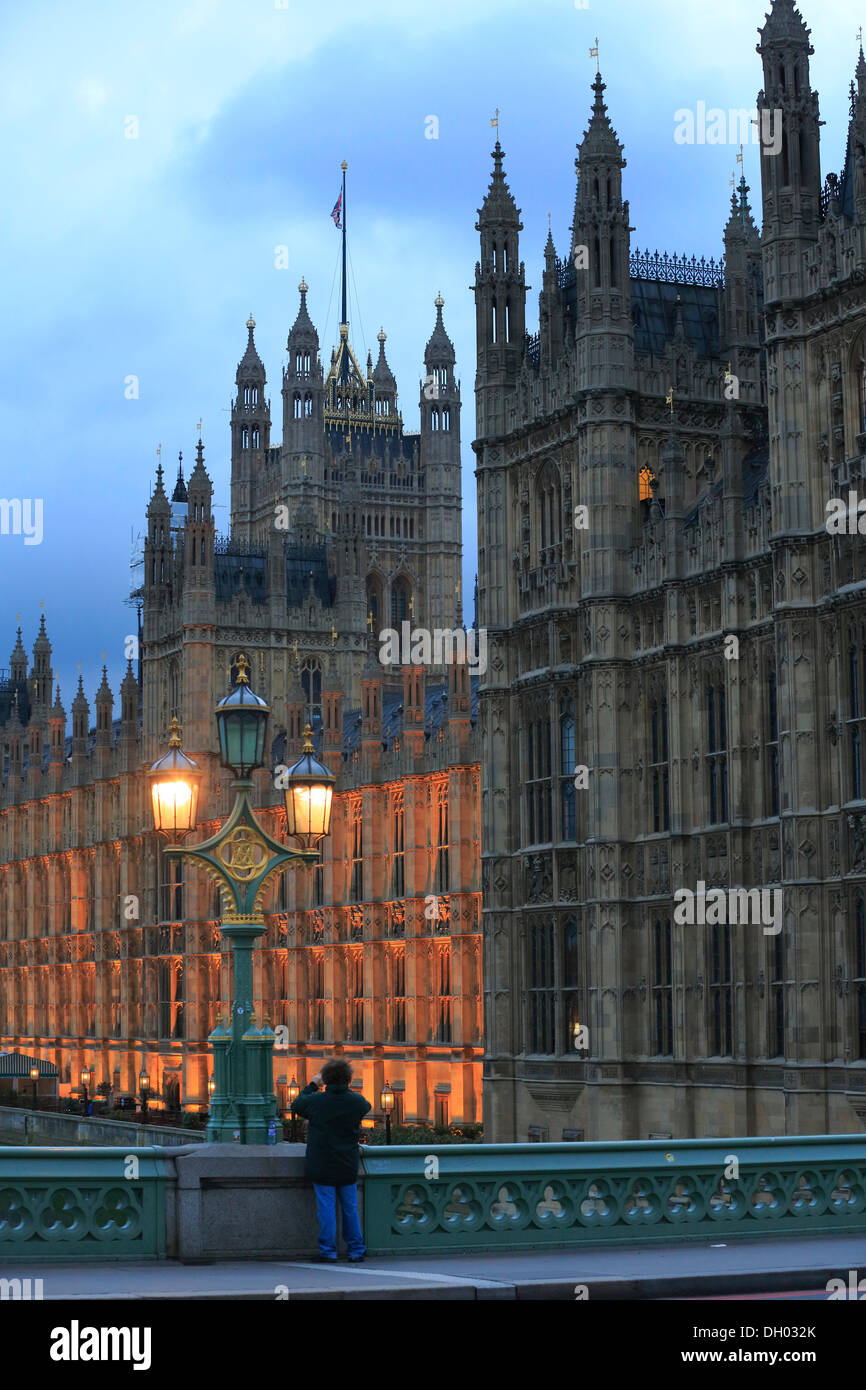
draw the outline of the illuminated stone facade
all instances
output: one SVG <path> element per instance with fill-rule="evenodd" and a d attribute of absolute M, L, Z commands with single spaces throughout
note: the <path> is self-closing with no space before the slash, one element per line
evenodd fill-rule
<path fill-rule="evenodd" d="M 150 1074 L 154 1105 L 205 1107 L 209 1069 L 205 1040 L 230 998 L 230 956 L 222 950 L 215 890 L 195 868 L 170 866 L 153 831 L 143 770 L 164 750 L 171 717 L 181 719 L 184 749 L 204 768 L 197 839 L 212 833 L 231 808 L 230 774 L 218 766 L 214 706 L 246 652 L 254 688 L 271 703 L 270 766 L 256 774 L 257 803 L 269 832 L 280 837 L 286 818 L 273 772 L 299 754 L 304 723 L 312 723 L 319 753 L 338 776 L 333 823 L 320 867 L 290 870 L 272 890 L 263 945 L 255 957 L 257 1008 L 279 1032 L 273 1076 L 282 1108 L 292 1079 L 303 1086 L 330 1055 L 345 1055 L 377 1111 L 382 1084 L 392 1083 L 398 1118 L 444 1123 L 480 1121 L 481 996 L 479 779 L 469 670 L 461 663 L 433 668 L 380 666 L 377 631 L 390 620 L 451 629 L 460 624 L 460 398 L 439 296 L 420 394 L 421 433 L 405 433 L 381 333 L 379 361 L 360 373 L 344 327 L 327 376 L 323 372 L 302 282 L 300 311 L 288 339 L 283 445 L 272 447 L 264 368 L 256 352 L 251 319 L 232 412 L 231 535 L 216 537 L 202 441 L 188 481 L 181 470 L 170 500 L 159 468 L 150 504 L 136 596 L 141 604 L 140 673 L 128 665 L 118 720 L 106 678 L 95 695 L 96 727 L 79 679 L 69 739 L 59 692 L 52 706 L 51 648 L 43 617 L 29 669 L 20 635 L 0 684 L 0 723 L 5 754 L 0 822 L 0 1045 L 35 1053 L 60 1067 L 62 1094 L 75 1085 L 84 1062 L 116 1092 L 136 1092 L 142 1065 Z"/>
<path fill-rule="evenodd" d="M 756 230 L 742 179 L 724 233 L 725 267 L 635 254 L 629 237 L 637 214 L 623 198 L 623 149 L 609 121 L 600 74 L 582 144 L 569 254 L 559 262 L 551 235 L 545 249 L 537 337 L 526 338 L 520 213 L 505 181 L 500 145 L 479 221 L 481 252 L 476 272 L 479 623 L 487 628 L 490 657 L 480 696 L 485 984 L 485 1138 L 601 1139 L 857 1131 L 866 1121 L 866 616 L 864 536 L 827 534 L 827 500 L 865 490 L 866 426 L 866 61 L 860 51 L 843 172 L 821 183 L 818 102 L 809 82 L 809 32 L 790 0 L 775 0 L 760 39 L 765 84 L 757 108 L 782 112 L 782 150 L 761 150 L 763 232 Z M 780 889 L 780 931 L 750 924 L 676 922 L 674 893 L 710 886 Z"/>

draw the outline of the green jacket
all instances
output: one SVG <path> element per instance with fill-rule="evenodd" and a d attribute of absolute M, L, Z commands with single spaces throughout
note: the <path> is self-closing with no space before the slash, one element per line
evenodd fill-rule
<path fill-rule="evenodd" d="M 315 1183 L 331 1186 L 351 1185 L 357 1181 L 361 1119 L 372 1107 L 362 1095 L 352 1091 L 345 1085 L 329 1085 L 323 1090 L 311 1082 L 293 1102 L 292 1110 L 309 1121 L 304 1171 Z"/>

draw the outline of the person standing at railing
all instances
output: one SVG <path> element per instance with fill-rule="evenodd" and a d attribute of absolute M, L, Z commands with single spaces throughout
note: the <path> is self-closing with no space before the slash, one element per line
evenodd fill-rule
<path fill-rule="evenodd" d="M 337 1262 L 336 1225 L 336 1205 L 338 1192 L 342 1217 L 342 1231 L 350 1262 L 362 1262 L 366 1252 L 358 1211 L 357 1177 L 362 1117 L 370 1111 L 371 1105 L 363 1096 L 349 1088 L 352 1072 L 350 1064 L 342 1059 L 335 1059 L 327 1062 L 292 1104 L 292 1111 L 306 1119 L 309 1125 L 305 1161 L 305 1173 L 313 1181 L 319 1226 L 320 1260 L 327 1262 Z"/>

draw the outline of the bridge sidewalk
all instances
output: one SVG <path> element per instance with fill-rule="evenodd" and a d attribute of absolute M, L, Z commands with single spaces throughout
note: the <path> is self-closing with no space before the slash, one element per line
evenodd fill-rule
<path fill-rule="evenodd" d="M 91 1264 L 3 1264 L 2 1278 L 41 1278 L 44 1300 L 162 1300 L 189 1299 L 306 1300 L 329 1299 L 424 1300 L 575 1299 L 575 1285 L 586 1285 L 589 1301 L 701 1297 L 707 1295 L 822 1289 L 832 1276 L 848 1280 L 848 1270 L 866 1271 L 866 1238 L 862 1233 L 827 1237 L 804 1237 L 710 1245 L 701 1241 L 669 1246 L 646 1241 L 637 1246 L 460 1255 L 434 1255 L 409 1258 L 373 1257 L 357 1267 L 340 1261 L 334 1268 L 309 1262 L 239 1261 L 187 1266 L 174 1261 Z"/>

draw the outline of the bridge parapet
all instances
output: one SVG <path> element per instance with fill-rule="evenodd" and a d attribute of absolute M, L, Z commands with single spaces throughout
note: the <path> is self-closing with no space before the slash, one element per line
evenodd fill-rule
<path fill-rule="evenodd" d="M 29 1261 L 100 1261 L 125 1259 L 148 1260 L 166 1256 L 166 1189 L 174 1178 L 161 1147 L 34 1147 L 0 1146 L 0 1265 Z"/>
<path fill-rule="evenodd" d="M 367 1149 L 364 1154 L 366 1239 L 371 1254 L 409 1254 L 545 1248 L 619 1242 L 773 1238 L 786 1232 L 823 1235 L 866 1229 L 866 1135 L 548 1144 L 421 1146 Z"/>

